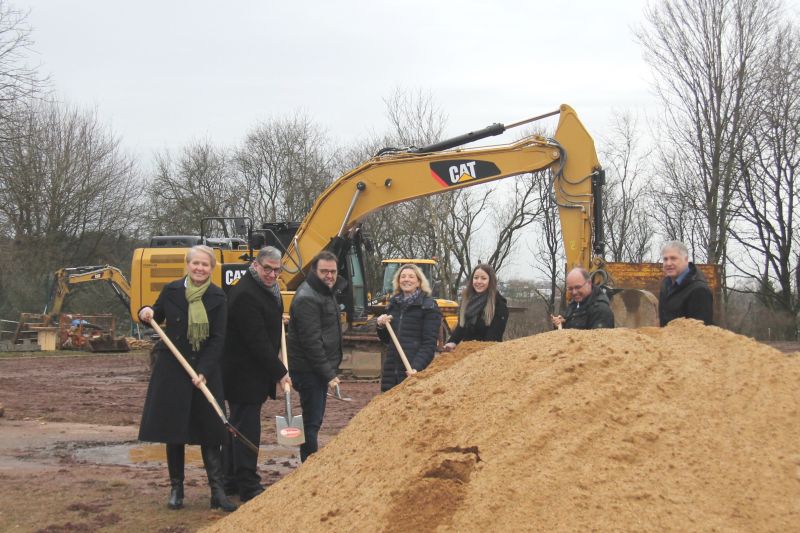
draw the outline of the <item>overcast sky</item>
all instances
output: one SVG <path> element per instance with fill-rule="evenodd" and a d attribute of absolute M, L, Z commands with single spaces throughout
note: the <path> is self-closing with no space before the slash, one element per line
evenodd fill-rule
<path fill-rule="evenodd" d="M 345 146 L 387 128 L 384 101 L 397 88 L 428 91 L 448 116 L 447 136 L 458 135 L 496 122 L 509 123 L 556 109 L 561 102 L 572 105 L 600 146 L 615 110 L 655 115 L 658 109 L 634 30 L 642 25 L 645 0 L 504 1 L 446 0 L 283 2 L 260 0 L 209 1 L 17 0 L 13 5 L 30 10 L 28 21 L 33 29 L 34 50 L 42 71 L 51 76 L 56 94 L 70 104 L 96 109 L 100 117 L 122 141 L 123 148 L 140 158 L 146 170 L 155 151 L 178 148 L 198 139 L 225 146 L 237 145 L 257 122 L 302 111 L 326 131 L 335 146 Z M 510 273 L 524 271 L 530 260 L 523 244 Z M 788 0 L 796 15 L 800 0 Z"/>
<path fill-rule="evenodd" d="M 645 2 L 634 0 L 574 0 L 566 2 L 508 1 L 418 1 L 388 2 L 344 0 L 326 2 L 206 1 L 19 0 L 14 5 L 29 10 L 35 49 L 43 71 L 51 74 L 57 95 L 69 103 L 95 108 L 131 152 L 148 159 L 154 150 L 177 147 L 200 138 L 223 144 L 237 144 L 258 121 L 303 110 L 341 146 L 385 128 L 384 100 L 397 86 L 430 92 L 449 117 L 447 135 L 456 135 L 497 122 L 509 123 L 554 109 L 563 102 L 573 105 L 592 133 L 603 131 L 612 110 L 645 108 L 652 100 L 647 81 L 648 72 L 631 30 L 640 23 Z"/>

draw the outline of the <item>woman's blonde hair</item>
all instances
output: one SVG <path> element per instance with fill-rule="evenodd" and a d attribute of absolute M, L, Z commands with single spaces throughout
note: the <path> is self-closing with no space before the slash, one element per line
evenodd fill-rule
<path fill-rule="evenodd" d="M 207 254 L 209 256 L 212 270 L 216 267 L 216 258 L 213 249 L 205 245 L 194 245 L 187 251 L 185 260 L 187 264 L 191 261 L 194 256 L 199 252 Z"/>
<path fill-rule="evenodd" d="M 487 288 L 487 298 L 483 314 L 485 325 L 490 325 L 494 317 L 495 309 L 495 302 L 497 291 L 497 278 L 495 270 L 490 264 L 480 263 L 473 268 L 470 274 L 465 287 L 462 292 L 462 298 L 459 311 L 459 325 L 463 326 L 465 323 L 465 316 L 468 305 L 471 298 L 476 295 L 473 285 L 473 278 L 477 270 L 481 270 L 486 273 L 489 278 L 489 282 Z"/>
<path fill-rule="evenodd" d="M 398 294 L 402 291 L 399 286 L 399 278 L 401 273 L 405 270 L 412 270 L 416 275 L 420 283 L 420 291 L 429 296 L 433 293 L 429 282 L 422 270 L 416 264 L 404 264 L 398 269 L 393 278 L 393 294 Z"/>

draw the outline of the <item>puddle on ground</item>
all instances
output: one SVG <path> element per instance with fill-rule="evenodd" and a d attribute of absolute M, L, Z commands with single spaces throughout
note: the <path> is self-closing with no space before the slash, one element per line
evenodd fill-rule
<path fill-rule="evenodd" d="M 72 454 L 77 461 L 99 464 L 132 465 L 148 466 L 154 463 L 166 463 L 165 444 L 128 443 L 123 444 L 96 445 L 73 450 Z M 262 445 L 259 449 L 259 464 L 262 468 L 266 467 L 284 473 L 294 469 L 299 465 L 299 454 L 296 448 L 290 448 L 274 445 Z M 185 464 L 202 467 L 202 460 L 199 446 L 189 445 L 185 447 Z"/>

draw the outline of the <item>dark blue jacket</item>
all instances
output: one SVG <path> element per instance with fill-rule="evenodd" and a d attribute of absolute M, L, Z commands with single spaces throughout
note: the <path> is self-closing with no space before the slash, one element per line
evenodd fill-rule
<path fill-rule="evenodd" d="M 425 369 L 434 357 L 442 321 L 442 316 L 434 299 L 420 292 L 416 298 L 404 304 L 400 295 L 393 296 L 385 312 L 392 316 L 391 324 L 401 346 L 412 368 L 418 371 Z M 406 376 L 405 368 L 386 328 L 378 328 L 379 338 L 389 346 L 383 365 L 381 383 L 381 390 L 386 391 L 403 381 Z"/>

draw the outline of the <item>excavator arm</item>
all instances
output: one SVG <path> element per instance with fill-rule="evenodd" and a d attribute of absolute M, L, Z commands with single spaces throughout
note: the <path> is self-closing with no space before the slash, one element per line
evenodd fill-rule
<path fill-rule="evenodd" d="M 108 265 L 92 266 L 70 267 L 57 270 L 54 275 L 50 296 L 44 310 L 44 315 L 55 316 L 60 314 L 63 304 L 73 285 L 96 281 L 107 281 L 127 310 L 130 305 L 130 298 L 131 288 L 123 273 L 118 268 Z"/>
<path fill-rule="evenodd" d="M 319 197 L 297 231 L 284 257 L 284 271 L 281 277 L 282 286 L 293 291 L 303 279 L 303 272 L 318 252 L 325 249 L 336 249 L 337 242 L 345 238 L 349 231 L 367 215 L 382 208 L 410 200 L 472 186 L 522 174 L 551 169 L 554 193 L 558 203 L 568 267 L 581 266 L 589 268 L 600 250 L 593 249 L 595 221 L 595 188 L 601 185 L 603 173 L 599 164 L 593 140 L 571 107 L 563 104 L 558 111 L 559 121 L 554 137 L 549 140 L 537 135 L 529 136 L 511 144 L 482 148 L 439 151 L 448 146 L 447 142 L 420 149 L 378 155 L 336 180 Z M 468 134 L 452 140 L 451 146 L 502 132 L 509 128 L 498 124 L 488 128 L 491 132 L 481 136 Z"/>

